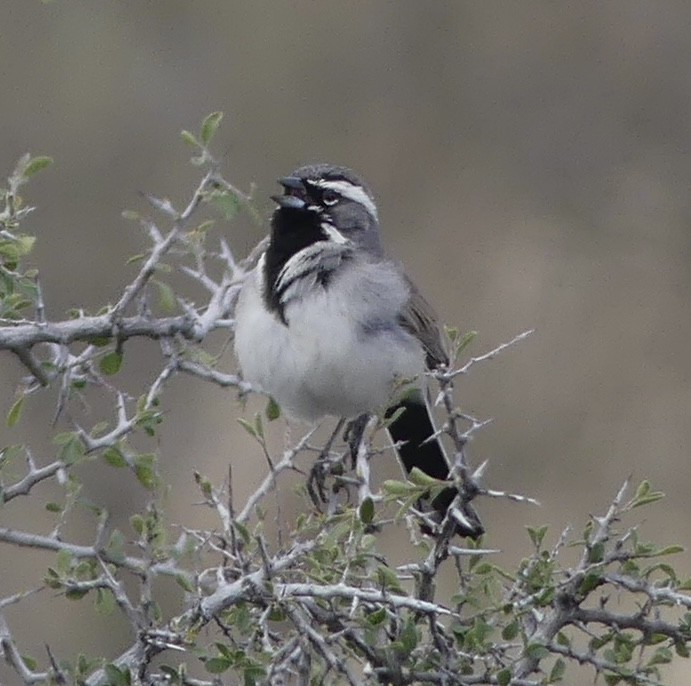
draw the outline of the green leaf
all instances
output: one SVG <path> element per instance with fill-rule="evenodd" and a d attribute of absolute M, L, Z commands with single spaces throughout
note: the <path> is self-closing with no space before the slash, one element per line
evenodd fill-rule
<path fill-rule="evenodd" d="M 212 484 L 210 480 L 202 475 L 198 472 L 194 472 L 194 477 L 197 484 L 198 484 L 203 495 L 207 500 L 212 500 L 213 494 Z"/>
<path fill-rule="evenodd" d="M 556 638 L 558 644 L 567 647 L 571 648 L 571 642 L 569 638 L 565 633 L 560 631 L 557 635 Z"/>
<path fill-rule="evenodd" d="M 6 423 L 9 428 L 15 426 L 21 417 L 22 412 L 26 396 L 22 395 L 16 400 L 10 409 L 7 416 Z"/>
<path fill-rule="evenodd" d="M 485 575 L 490 573 L 494 570 L 494 566 L 489 563 L 484 562 L 475 566 L 474 566 L 473 570 L 475 574 L 480 575 Z M 472 559 L 480 559 L 476 557 Z"/>
<path fill-rule="evenodd" d="M 634 500 L 645 497 L 651 490 L 651 486 L 649 480 L 643 480 L 639 485 L 634 496 Z"/>
<path fill-rule="evenodd" d="M 60 446 L 58 453 L 58 457 L 68 465 L 76 463 L 84 454 L 84 446 L 78 434 L 73 432 L 67 432 L 56 435 L 52 441 Z"/>
<path fill-rule="evenodd" d="M 121 352 L 114 351 L 105 355 L 100 361 L 99 367 L 101 372 L 106 375 L 114 375 L 120 370 L 122 363 L 123 356 Z"/>
<path fill-rule="evenodd" d="M 89 660 L 85 655 L 80 653 L 77 657 L 77 666 L 78 674 L 85 677 L 87 676 L 99 666 L 100 660 L 97 659 L 93 660 Z"/>
<path fill-rule="evenodd" d="M 109 447 L 103 454 L 105 461 L 110 465 L 117 468 L 121 468 L 127 466 L 127 461 L 120 450 L 116 447 Z"/>
<path fill-rule="evenodd" d="M 143 218 L 141 216 L 138 212 L 131 210 L 123 210 L 121 213 L 121 217 L 127 221 L 139 221 Z M 136 258 L 141 259 L 145 255 L 137 255 L 139 256 L 130 257 L 124 264 L 128 264 Z"/>
<path fill-rule="evenodd" d="M 502 669 L 496 676 L 498 686 L 508 686 L 511 680 L 512 676 L 510 669 Z"/>
<path fill-rule="evenodd" d="M 109 427 L 110 425 L 108 421 L 100 421 L 95 424 L 92 428 L 90 433 L 92 437 L 95 437 L 103 435 Z"/>
<path fill-rule="evenodd" d="M 655 552 L 655 556 L 662 556 L 680 553 L 680 552 L 684 552 L 685 548 L 680 545 L 670 545 L 660 550 Z"/>
<path fill-rule="evenodd" d="M 95 606 L 96 612 L 104 616 L 108 616 L 112 614 L 116 606 L 115 598 L 110 589 L 102 588 L 98 588 L 96 593 Z"/>
<path fill-rule="evenodd" d="M 53 163 L 53 158 L 46 156 L 38 156 L 31 159 L 23 171 L 23 176 L 27 179 L 49 166 Z"/>
<path fill-rule="evenodd" d="M 650 482 L 644 479 L 638 487 L 629 505 L 634 508 L 649 504 L 661 499 L 664 497 L 664 493 L 659 491 L 652 491 Z"/>
<path fill-rule="evenodd" d="M 638 499 L 632 503 L 631 507 L 634 508 L 650 504 L 658 501 L 664 498 L 665 496 L 664 492 L 658 492 L 654 492 L 644 498 Z"/>
<path fill-rule="evenodd" d="M 4 466 L 8 465 L 16 460 L 25 453 L 24 447 L 20 445 L 9 445 L 0 449 L 0 469 Z"/>
<path fill-rule="evenodd" d="M 153 409 L 141 409 L 138 402 L 137 425 L 142 427 L 149 437 L 155 435 L 155 426 L 161 423 L 163 420 L 161 413 Z M 152 406 L 157 404 L 156 398 L 151 402 Z M 144 395 L 144 406 L 146 403 L 146 398 Z"/>
<path fill-rule="evenodd" d="M 599 650 L 606 645 L 612 642 L 613 636 L 613 632 L 609 632 L 599 636 L 595 636 L 591 639 L 589 643 L 589 647 L 591 651 L 595 651 Z"/>
<path fill-rule="evenodd" d="M 150 601 L 148 606 L 150 615 L 155 623 L 161 622 L 162 617 L 162 611 L 159 604 L 155 601 Z"/>
<path fill-rule="evenodd" d="M 152 279 L 152 281 L 158 289 L 159 295 L 159 301 L 163 310 L 167 312 L 174 312 L 177 306 L 177 300 L 174 291 L 170 285 L 157 279 Z"/>
<path fill-rule="evenodd" d="M 566 670 L 566 665 L 564 661 L 560 658 L 558 658 L 552 668 L 550 672 L 549 679 L 548 683 L 555 683 L 561 680 Z"/>
<path fill-rule="evenodd" d="M 266 416 L 269 421 L 274 421 L 280 417 L 280 407 L 276 401 L 272 398 L 269 398 L 265 411 Z"/>
<path fill-rule="evenodd" d="M 251 539 L 250 534 L 248 530 L 245 526 L 238 522 L 234 520 L 233 525 L 234 527 L 239 534 L 243 540 L 245 544 L 249 544 Z"/>
<path fill-rule="evenodd" d="M 527 656 L 532 659 L 539 660 L 543 659 L 549 656 L 550 654 L 549 650 L 543 645 L 538 643 L 534 643 L 527 646 L 526 651 Z"/>
<path fill-rule="evenodd" d="M 366 618 L 369 625 L 373 626 L 377 626 L 381 624 L 386 620 L 387 616 L 387 611 L 385 607 L 382 607 L 369 614 Z"/>
<path fill-rule="evenodd" d="M 383 419 L 381 420 L 380 425 L 381 428 L 387 428 L 393 425 L 403 414 L 406 410 L 406 406 L 399 406 L 395 411 L 389 414 Z"/>
<path fill-rule="evenodd" d="M 200 143 L 192 133 L 186 130 L 182 130 L 180 133 L 182 140 L 186 143 L 194 147 L 202 147 Z"/>
<path fill-rule="evenodd" d="M 66 575 L 72 567 L 73 557 L 69 551 L 65 550 L 61 550 L 56 554 L 57 561 L 56 566 L 59 573 L 62 576 Z"/>
<path fill-rule="evenodd" d="M 107 547 L 107 552 L 109 559 L 115 562 L 120 563 L 125 560 L 125 538 L 121 531 L 115 529 L 111 534 Z"/>
<path fill-rule="evenodd" d="M 691 654 L 686 644 L 681 641 L 677 641 L 675 644 L 675 650 L 678 656 L 685 658 L 690 658 Z"/>
<path fill-rule="evenodd" d="M 4 254 L 9 259 L 16 262 L 20 257 L 24 257 L 30 253 L 36 241 L 36 237 L 28 235 L 22 234 L 16 236 L 11 240 L 4 241 L 0 242 L 0 254 Z"/>
<path fill-rule="evenodd" d="M 404 481 L 397 481 L 394 479 L 387 479 L 382 485 L 382 489 L 386 495 L 396 498 L 405 498 L 416 495 L 420 493 L 420 489 L 412 484 L 407 483 Z"/>
<path fill-rule="evenodd" d="M 602 575 L 598 573 L 590 573 L 585 576 L 578 589 L 579 595 L 586 596 L 594 589 L 601 585 L 602 581 Z"/>
<path fill-rule="evenodd" d="M 25 665 L 28 669 L 33 671 L 37 670 L 38 664 L 37 660 L 31 656 L 25 655 L 21 655 L 21 658 Z"/>
<path fill-rule="evenodd" d="M 406 654 L 410 654 L 416 647 L 418 643 L 418 636 L 416 627 L 412 616 L 406 623 L 400 635 L 400 639 L 403 648 Z"/>
<path fill-rule="evenodd" d="M 592 546 L 588 552 L 588 562 L 592 564 L 598 563 L 602 562 L 604 558 L 605 546 L 603 542 L 598 542 Z"/>
<path fill-rule="evenodd" d="M 378 581 L 382 588 L 395 591 L 396 592 L 404 592 L 401 586 L 398 578 L 394 571 L 383 565 L 380 565 L 377 569 Z"/>
<path fill-rule="evenodd" d="M 277 605 L 272 605 L 269 610 L 268 619 L 273 622 L 280 622 L 285 621 L 287 616 L 285 610 L 281 606 Z"/>
<path fill-rule="evenodd" d="M 513 640 L 518 635 L 519 629 L 519 624 L 516 619 L 502 629 L 502 639 L 509 641 Z"/>
<path fill-rule="evenodd" d="M 143 516 L 139 514 L 135 514 L 131 516 L 129 521 L 132 528 L 137 534 L 141 536 L 145 530 L 146 524 L 145 520 Z"/>
<path fill-rule="evenodd" d="M 256 686 L 260 683 L 264 683 L 263 679 L 266 675 L 266 669 L 261 665 L 255 664 L 251 664 L 245 667 L 243 676 L 244 678 L 244 686 Z"/>
<path fill-rule="evenodd" d="M 462 336 L 460 340 L 454 340 L 456 348 L 456 353 L 458 354 L 465 350 L 475 338 L 478 332 L 476 331 L 469 331 Z"/>
<path fill-rule="evenodd" d="M 374 503 L 371 497 L 365 497 L 360 505 L 359 512 L 360 520 L 365 524 L 369 524 L 373 521 L 375 512 Z"/>
<path fill-rule="evenodd" d="M 220 112 L 214 112 L 208 115 L 203 121 L 200 134 L 202 142 L 206 147 L 213 137 L 223 117 L 223 113 L 219 111 Z"/>
<path fill-rule="evenodd" d="M 66 599 L 71 600 L 79 600 L 85 596 L 89 591 L 85 589 L 81 589 L 71 588 L 66 591 L 65 594 Z"/>
<path fill-rule="evenodd" d="M 179 574 L 174 577 L 179 586 L 183 588 L 187 592 L 194 592 L 195 588 L 191 581 L 183 574 Z"/>
<path fill-rule="evenodd" d="M 409 481 L 417 486 L 427 488 L 438 487 L 444 483 L 441 480 L 434 478 L 423 472 L 418 467 L 413 467 L 408 476 Z"/>
<path fill-rule="evenodd" d="M 158 486 L 159 480 L 155 467 L 156 457 L 151 453 L 138 455 L 134 459 L 134 471 L 140 483 L 148 490 L 153 490 Z"/>
<path fill-rule="evenodd" d="M 655 548 L 654 544 L 641 542 L 634 545 L 634 552 L 636 556 L 643 557 L 651 557 L 655 555 Z"/>
<path fill-rule="evenodd" d="M 220 211 L 226 221 L 232 220 L 238 213 L 241 207 L 241 200 L 233 193 L 226 190 L 215 190 L 208 194 L 209 199 Z"/>
<path fill-rule="evenodd" d="M 264 430 L 263 425 L 262 418 L 260 413 L 255 413 L 255 428 L 256 434 L 260 439 L 264 440 Z"/>
<path fill-rule="evenodd" d="M 124 667 L 121 669 L 113 664 L 106 664 L 104 670 L 107 680 L 107 686 L 130 686 L 131 682 L 130 673 L 128 669 Z"/>
<path fill-rule="evenodd" d="M 648 667 L 653 666 L 659 664 L 667 664 L 672 661 L 673 657 L 671 650 L 665 647 L 657 648 L 652 658 L 647 665 Z"/>
<path fill-rule="evenodd" d="M 223 657 L 216 657 L 205 660 L 204 664 L 207 671 L 213 674 L 219 674 L 224 672 L 231 667 L 232 663 L 230 659 Z"/>
<path fill-rule="evenodd" d="M 111 341 L 110 337 L 106 336 L 96 336 L 88 339 L 87 340 L 88 343 L 97 347 L 104 347 L 110 343 Z"/>
<path fill-rule="evenodd" d="M 48 587 L 56 590 L 62 588 L 62 583 L 60 579 L 60 575 L 54 568 L 48 567 L 46 576 L 44 578 L 44 582 Z"/>
<path fill-rule="evenodd" d="M 545 536 L 548 530 L 548 526 L 544 526 L 537 528 L 531 527 L 527 527 L 528 534 L 534 546 L 539 549 L 542 545 Z"/>
<path fill-rule="evenodd" d="M 16 240 L 18 245 L 19 253 L 20 257 L 28 255 L 32 250 L 36 241 L 36 237 L 28 235 L 19 235 Z"/>
<path fill-rule="evenodd" d="M 463 351 L 474 339 L 479 332 L 473 330 L 464 334 L 461 340 L 458 345 L 458 352 Z"/>
<path fill-rule="evenodd" d="M 237 418 L 237 422 L 252 436 L 255 438 L 258 438 L 255 426 L 247 420 L 243 418 Z"/>

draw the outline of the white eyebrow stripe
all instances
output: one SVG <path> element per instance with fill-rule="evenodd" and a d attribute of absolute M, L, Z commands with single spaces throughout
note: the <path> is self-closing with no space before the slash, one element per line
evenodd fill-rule
<path fill-rule="evenodd" d="M 348 181 L 342 180 L 329 181 L 321 179 L 310 182 L 319 187 L 332 190 L 349 199 L 362 205 L 376 221 L 378 216 L 376 205 L 361 186 L 354 185 Z"/>
<path fill-rule="evenodd" d="M 327 222 L 322 222 L 321 227 L 328 236 L 332 241 L 338 244 L 344 244 L 349 242 L 347 238 L 331 224 Z"/>

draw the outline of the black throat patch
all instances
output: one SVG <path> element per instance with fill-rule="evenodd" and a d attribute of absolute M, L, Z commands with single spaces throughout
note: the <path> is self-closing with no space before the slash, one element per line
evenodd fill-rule
<path fill-rule="evenodd" d="M 264 298 L 267 309 L 276 314 L 283 324 L 288 325 L 285 315 L 285 303 L 283 296 L 287 288 L 293 283 L 291 279 L 278 280 L 286 264 L 293 256 L 317 242 L 328 240 L 321 226 L 322 216 L 316 212 L 303 209 L 281 208 L 274 213 L 271 224 L 272 228 L 270 244 L 265 254 L 264 277 Z M 328 287 L 335 264 L 321 263 L 318 259 L 309 271 L 301 273 L 298 278 L 311 278 L 322 287 Z M 344 254 L 342 258 L 348 259 Z"/>

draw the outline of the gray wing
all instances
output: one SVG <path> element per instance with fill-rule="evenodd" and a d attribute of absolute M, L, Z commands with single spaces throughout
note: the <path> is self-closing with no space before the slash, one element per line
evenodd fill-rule
<path fill-rule="evenodd" d="M 423 347 L 426 357 L 426 364 L 429 369 L 433 369 L 443 364 L 449 364 L 449 342 L 436 313 L 432 307 L 424 298 L 410 279 L 406 276 L 406 281 L 410 290 L 410 296 L 408 301 L 398 317 L 402 326 L 419 340 Z"/>

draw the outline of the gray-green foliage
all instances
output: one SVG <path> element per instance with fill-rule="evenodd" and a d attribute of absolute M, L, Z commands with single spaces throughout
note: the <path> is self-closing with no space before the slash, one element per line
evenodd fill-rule
<path fill-rule="evenodd" d="M 62 320 L 49 320 L 43 308 L 37 272 L 28 265 L 35 238 L 22 232 L 22 221 L 30 211 L 18 193 L 28 179 L 50 163 L 49 157 L 23 157 L 0 195 L 0 350 L 17 356 L 27 370 L 5 420 L 11 428 L 22 421 L 22 410 L 35 393 L 53 393 L 62 428 L 55 431 L 53 453 L 38 465 L 29 446 L 0 446 L 0 516 L 21 496 L 41 499 L 37 484 L 53 480 L 62 487 L 62 498 L 44 504 L 57 523 L 52 535 L 0 527 L 3 560 L 23 555 L 26 547 L 52 551 L 53 559 L 41 573 L 43 586 L 68 601 L 94 604 L 93 621 L 119 612 L 131 628 L 130 645 L 115 646 L 108 655 L 46 655 L 36 659 L 23 654 L 2 614 L 5 606 L 23 598 L 0 599 L 0 637 L 4 657 L 22 683 L 129 684 L 321 684 L 492 684 L 521 686 L 566 683 L 576 665 L 586 665 L 610 684 L 659 684 L 659 666 L 688 655 L 691 636 L 691 581 L 679 578 L 671 561 L 681 547 L 639 540 L 636 513 L 663 497 L 644 481 L 632 494 L 623 486 L 602 516 L 587 518 L 582 532 L 552 532 L 545 526 L 526 530 L 524 559 L 513 569 L 502 568 L 483 541 L 462 546 L 442 524 L 435 538 L 419 533 L 426 516 L 415 509 L 420 496 L 444 485 L 414 471 L 409 480 L 370 484 L 367 462 L 376 451 L 368 441 L 351 471 L 346 448 L 337 441 L 316 448 L 309 433 L 278 454 L 267 439 L 267 422 L 280 421 L 280 408 L 270 399 L 264 415 L 238 419 L 267 458 L 267 477 L 247 501 L 235 503 L 228 490 L 195 473 L 197 491 L 218 520 L 213 530 L 198 531 L 164 519 L 159 503 L 166 488 L 158 469 L 155 447 L 137 448 L 166 428 L 164 411 L 170 378 L 185 374 L 246 393 L 252 390 L 238 376 L 221 371 L 205 342 L 210 331 L 230 329 L 239 280 L 257 257 L 237 262 L 226 244 L 213 237 L 213 220 L 196 218 L 206 206 L 231 223 L 240 211 L 257 218 L 251 199 L 223 178 L 209 148 L 222 116 L 215 112 L 205 119 L 197 136 L 183 131 L 203 178 L 182 210 L 166 200 L 149 198 L 158 219 L 128 213 L 148 234 L 152 248 L 132 261 L 139 270 L 113 302 L 91 316 L 81 310 Z M 89 545 L 68 542 L 59 532 L 83 501 L 79 467 L 87 461 L 101 470 L 125 470 L 152 494 L 143 512 L 132 512 L 127 530 L 112 529 L 103 507 L 89 503 L 97 534 Z M 448 416 L 446 428 L 456 449 L 454 475 L 464 497 L 523 497 L 484 491 L 464 455 L 468 436 L 483 424 L 457 411 L 450 380 L 498 351 L 462 362 L 438 378 Z M 304 512 L 293 521 L 281 520 L 279 534 L 270 533 L 264 510 L 274 489 L 285 488 L 286 475 L 310 464 L 321 451 L 324 468 L 304 492 Z M 128 340 L 140 336 L 161 347 L 160 373 L 131 400 L 117 388 L 118 375 L 129 354 Z M 112 393 L 113 414 L 89 426 L 78 424 L 68 409 L 97 389 Z M 395 530 L 407 532 L 410 544 L 406 563 L 395 565 L 382 554 L 381 540 Z M 208 299 L 195 305 L 167 282 L 170 271 L 183 272 L 206 288 Z M 173 578 L 179 587 L 176 610 L 164 612 L 157 602 L 158 578 Z M 446 598 L 435 589 L 440 570 L 452 570 L 456 590 Z M 150 290 L 158 296 L 158 310 L 144 317 L 137 306 Z M 460 360 L 474 337 L 449 330 Z M 51 647 L 51 626 L 40 639 Z M 374 433 L 386 424 L 380 417 Z"/>

